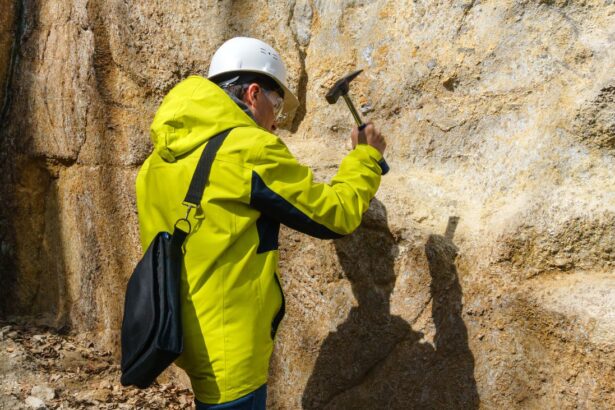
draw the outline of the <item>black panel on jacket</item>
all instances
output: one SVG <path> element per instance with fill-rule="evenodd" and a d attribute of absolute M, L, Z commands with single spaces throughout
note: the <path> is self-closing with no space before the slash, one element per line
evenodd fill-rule
<path fill-rule="evenodd" d="M 278 240 L 280 223 L 262 214 L 259 218 L 256 223 L 259 239 L 259 245 L 257 249 L 257 254 L 279 249 L 278 248 Z"/>
<path fill-rule="evenodd" d="M 285 199 L 267 187 L 263 180 L 256 172 L 252 172 L 251 198 L 250 205 L 251 206 L 267 216 L 291 228 L 312 236 L 322 239 L 334 239 L 343 237 L 344 236 L 330 230 L 324 226 L 312 220 Z"/>
<path fill-rule="evenodd" d="M 284 317 L 285 315 L 285 298 L 284 293 L 277 274 L 274 273 L 275 280 L 280 290 L 282 298 L 282 302 L 281 306 L 274 319 L 272 323 L 271 334 L 271 339 L 274 339 L 278 329 L 279 325 Z"/>

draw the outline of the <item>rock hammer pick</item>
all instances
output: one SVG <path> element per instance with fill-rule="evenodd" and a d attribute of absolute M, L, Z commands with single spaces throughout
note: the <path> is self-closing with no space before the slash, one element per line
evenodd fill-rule
<path fill-rule="evenodd" d="M 325 97 L 329 104 L 335 104 L 338 100 L 340 96 L 344 99 L 358 127 L 359 132 L 363 131 L 366 125 L 362 120 L 354 105 L 348 96 L 349 90 L 349 83 L 360 74 L 364 70 L 359 70 L 340 78 L 327 93 Z M 382 169 L 382 175 L 388 173 L 390 169 L 384 158 L 379 163 Z"/>

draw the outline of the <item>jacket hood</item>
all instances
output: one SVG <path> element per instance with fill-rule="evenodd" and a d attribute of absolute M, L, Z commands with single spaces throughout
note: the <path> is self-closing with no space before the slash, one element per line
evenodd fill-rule
<path fill-rule="evenodd" d="M 193 150 L 218 133 L 232 127 L 247 126 L 257 126 L 253 119 L 242 110 L 224 91 L 211 81 L 199 76 L 190 76 L 175 86 L 165 97 L 156 113 L 150 129 L 150 137 L 154 145 L 154 149 L 162 159 L 168 162 L 173 162 L 179 157 Z"/>

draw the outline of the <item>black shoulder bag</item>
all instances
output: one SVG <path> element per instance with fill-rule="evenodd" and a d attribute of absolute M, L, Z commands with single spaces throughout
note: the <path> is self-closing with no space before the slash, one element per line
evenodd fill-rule
<path fill-rule="evenodd" d="M 167 232 L 159 232 L 150 244 L 144 255 L 135 268 L 127 284 L 124 313 L 121 331 L 121 346 L 122 350 L 121 367 L 122 372 L 121 383 L 125 386 L 134 385 L 140 388 L 147 388 L 155 380 L 158 375 L 179 357 L 183 349 L 183 340 L 180 305 L 180 278 L 183 260 L 182 247 L 192 228 L 188 220 L 191 210 L 199 208 L 214 158 L 222 143 L 231 130 L 230 129 L 218 134 L 208 141 L 196 168 L 183 204 L 188 207 L 186 216 L 177 220 L 172 235 Z M 180 221 L 188 226 L 187 232 L 179 227 Z"/>

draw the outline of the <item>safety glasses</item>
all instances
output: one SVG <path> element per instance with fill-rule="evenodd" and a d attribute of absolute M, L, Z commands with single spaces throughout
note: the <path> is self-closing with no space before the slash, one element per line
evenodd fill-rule
<path fill-rule="evenodd" d="M 284 119 L 282 112 L 284 105 L 284 99 L 281 97 L 274 91 L 265 90 L 265 94 L 271 103 L 273 108 L 274 116 L 278 122 Z"/>

